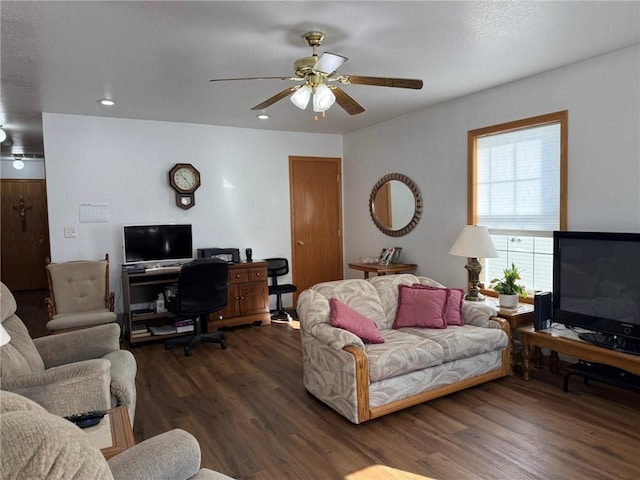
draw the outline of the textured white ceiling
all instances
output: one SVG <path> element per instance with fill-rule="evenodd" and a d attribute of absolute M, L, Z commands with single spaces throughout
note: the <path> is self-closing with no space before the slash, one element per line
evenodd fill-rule
<path fill-rule="evenodd" d="M 636 1 L 572 2 L 513 1 L 509 2 L 361 1 L 167 2 L 44 2 L 1 1 L 1 75 L 0 122 L 11 136 L 3 145 L 2 152 L 42 153 L 41 112 L 49 112 L 120 117 L 320 133 L 346 133 L 450 99 L 640 43 L 640 3 Z M 258 121 L 250 108 L 292 84 L 278 80 L 208 83 L 211 78 L 293 75 L 293 61 L 312 52 L 301 35 L 316 28 L 327 33 L 319 52 L 330 51 L 350 58 L 338 71 L 343 74 L 419 78 L 425 81 L 420 91 L 348 84 L 342 88 L 367 110 L 351 117 L 336 105 L 330 109 L 327 118 L 314 123 L 312 112 L 298 110 L 286 98 L 266 109 L 272 118 L 266 122 Z M 118 103 L 112 108 L 101 107 L 96 100 L 110 96 Z"/>

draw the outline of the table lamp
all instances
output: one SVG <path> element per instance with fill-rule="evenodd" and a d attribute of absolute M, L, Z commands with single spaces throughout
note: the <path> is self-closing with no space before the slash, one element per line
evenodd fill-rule
<path fill-rule="evenodd" d="M 484 297 L 479 291 L 478 286 L 480 273 L 482 269 L 482 265 L 477 258 L 494 258 L 499 257 L 487 228 L 482 226 L 466 225 L 458 237 L 448 253 L 452 255 L 466 257 L 470 258 L 470 262 L 464 267 L 468 270 L 469 282 L 471 286 L 469 293 L 465 296 L 465 300 L 478 301 L 483 301 Z"/>
<path fill-rule="evenodd" d="M 11 339 L 10 335 L 9 334 L 4 327 L 0 323 L 0 346 L 2 346 L 9 343 Z"/>

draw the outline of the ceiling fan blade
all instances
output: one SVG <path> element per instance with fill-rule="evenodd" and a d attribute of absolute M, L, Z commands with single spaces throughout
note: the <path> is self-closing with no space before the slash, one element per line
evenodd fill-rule
<path fill-rule="evenodd" d="M 324 52 L 320 57 L 315 66 L 313 67 L 313 71 L 323 73 L 329 75 L 335 71 L 349 59 L 346 57 L 328 52 Z"/>
<path fill-rule="evenodd" d="M 359 104 L 343 90 L 337 86 L 330 86 L 331 89 L 336 97 L 336 101 L 340 107 L 342 107 L 348 114 L 352 115 L 356 115 L 365 111 L 365 109 Z"/>
<path fill-rule="evenodd" d="M 421 89 L 423 86 L 423 81 L 416 79 L 391 78 L 383 77 L 357 76 L 351 75 L 343 75 L 337 78 L 338 81 L 344 84 L 355 84 L 379 86 L 415 89 Z"/>
<path fill-rule="evenodd" d="M 300 78 L 290 77 L 245 77 L 243 78 L 232 78 L 212 79 L 208 81 L 213 82 L 226 81 L 243 80 L 295 80 L 299 82 Z"/>
<path fill-rule="evenodd" d="M 297 90 L 300 87 L 291 87 L 282 91 L 270 98 L 252 108 L 251 110 L 260 110 L 265 108 L 288 96 L 293 92 Z"/>

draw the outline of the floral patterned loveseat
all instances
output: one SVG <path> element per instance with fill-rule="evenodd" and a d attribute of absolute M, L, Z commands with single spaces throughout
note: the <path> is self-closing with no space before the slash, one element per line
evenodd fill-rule
<path fill-rule="evenodd" d="M 320 283 L 302 292 L 298 298 L 297 310 L 300 321 L 305 388 L 313 395 L 356 424 L 466 388 L 508 375 L 510 371 L 509 326 L 505 320 L 494 316 L 497 312 L 488 305 L 465 301 L 462 306 L 463 326 L 448 326 L 442 329 L 422 328 L 392 328 L 396 314 L 399 286 L 419 284 L 439 288 L 444 287 L 430 278 L 406 274 L 373 277 L 367 280 L 354 279 Z M 332 326 L 330 302 L 332 297 L 375 323 L 384 343 L 364 343 L 361 338 L 346 330 Z"/>

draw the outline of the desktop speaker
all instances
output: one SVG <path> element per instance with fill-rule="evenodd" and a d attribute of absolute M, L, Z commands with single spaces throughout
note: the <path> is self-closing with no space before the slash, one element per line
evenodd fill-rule
<path fill-rule="evenodd" d="M 537 292 L 534 297 L 534 330 L 544 330 L 550 328 L 551 324 L 552 308 L 552 296 L 551 292 Z"/>

